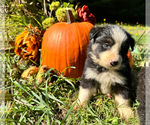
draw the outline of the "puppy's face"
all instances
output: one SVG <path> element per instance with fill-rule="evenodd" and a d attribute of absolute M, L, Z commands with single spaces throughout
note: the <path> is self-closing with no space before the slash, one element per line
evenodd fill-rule
<path fill-rule="evenodd" d="M 92 28 L 90 32 L 90 53 L 91 57 L 95 63 L 99 64 L 99 65 L 109 69 L 118 69 L 120 66 L 123 60 L 126 56 L 130 45 L 133 51 L 134 45 L 134 39 L 124 30 L 120 27 L 116 25 L 103 25 L 105 26 L 94 28 Z"/>

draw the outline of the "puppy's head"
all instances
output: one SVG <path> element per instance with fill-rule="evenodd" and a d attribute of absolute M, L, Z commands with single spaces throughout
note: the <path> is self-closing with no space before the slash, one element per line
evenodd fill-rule
<path fill-rule="evenodd" d="M 95 27 L 91 29 L 89 36 L 90 41 L 90 45 L 89 46 L 90 52 L 89 52 L 91 57 L 95 63 L 99 64 L 99 65 L 109 69 L 115 69 L 119 68 L 123 60 L 126 56 L 130 46 L 133 51 L 135 43 L 134 40 L 129 33 L 128 33 L 123 29 L 120 27 L 116 25 L 105 25 L 100 27 Z"/>

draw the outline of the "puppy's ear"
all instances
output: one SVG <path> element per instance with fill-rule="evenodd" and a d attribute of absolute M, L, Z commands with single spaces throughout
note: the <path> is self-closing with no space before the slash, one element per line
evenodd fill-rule
<path fill-rule="evenodd" d="M 129 42 L 130 48 L 131 46 L 132 52 L 134 50 L 135 42 L 135 41 L 130 34 L 128 34 Z"/>
<path fill-rule="evenodd" d="M 91 39 L 95 38 L 96 34 L 97 34 L 101 31 L 101 27 L 94 27 L 90 30 L 89 35 L 89 40 L 93 40 Z"/>
<path fill-rule="evenodd" d="M 131 36 L 130 41 L 130 46 L 133 52 L 135 44 L 135 41 Z"/>

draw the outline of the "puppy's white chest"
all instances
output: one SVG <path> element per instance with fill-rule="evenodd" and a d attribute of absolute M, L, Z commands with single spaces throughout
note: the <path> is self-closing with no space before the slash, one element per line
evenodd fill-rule
<path fill-rule="evenodd" d="M 100 74 L 98 79 L 97 79 L 100 84 L 101 92 L 104 94 L 110 93 L 111 91 L 111 85 L 115 85 L 116 83 L 123 84 L 124 84 L 124 78 L 117 73 L 113 71 L 109 71 L 111 72 L 105 72 Z"/>
<path fill-rule="evenodd" d="M 105 72 L 99 73 L 99 74 L 95 72 L 92 68 L 87 68 L 86 72 L 85 73 L 85 78 L 90 79 L 94 79 L 98 82 L 99 82 L 101 90 L 101 91 L 103 94 L 107 94 L 111 92 L 111 85 L 115 85 L 116 83 L 121 84 L 125 84 L 125 78 L 120 75 L 116 72 L 112 70 Z"/>

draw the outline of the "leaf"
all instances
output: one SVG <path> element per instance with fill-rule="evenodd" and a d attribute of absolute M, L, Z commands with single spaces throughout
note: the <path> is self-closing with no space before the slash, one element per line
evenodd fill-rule
<path fill-rule="evenodd" d="M 37 103 L 38 104 L 42 104 L 40 102 L 34 99 L 31 100 Z"/>
<path fill-rule="evenodd" d="M 27 113 L 27 111 L 23 113 L 22 114 L 20 118 L 19 121 L 20 123 L 24 118 Z"/>
<path fill-rule="evenodd" d="M 75 5 L 71 4 L 70 3 L 69 8 L 73 8 L 74 6 Z"/>
<path fill-rule="evenodd" d="M 32 91 L 30 92 L 43 104 L 45 104 L 45 101 L 39 96 L 34 92 Z"/>
<path fill-rule="evenodd" d="M 47 83 L 46 81 L 45 91 L 46 95 L 45 93 L 46 97 L 46 100 L 48 100 L 48 96 L 47 87 Z"/>
<path fill-rule="evenodd" d="M 67 67 L 61 72 L 61 76 L 65 71 L 66 70 L 70 68 L 76 69 L 76 67 L 72 66 L 68 67 Z"/>
<path fill-rule="evenodd" d="M 29 92 L 25 91 L 27 90 L 25 89 L 16 81 L 13 82 L 13 83 L 23 90 L 25 92 L 30 96 L 32 97 L 32 96 Z"/>
<path fill-rule="evenodd" d="M 39 106 L 34 106 L 34 110 L 42 110 L 46 107 L 48 106 L 44 105 L 41 105 Z"/>
<path fill-rule="evenodd" d="M 49 113 L 47 113 L 47 125 L 50 125 L 49 120 L 50 122 L 49 117 Z"/>
<path fill-rule="evenodd" d="M 93 116 L 97 118 L 94 118 L 98 121 L 96 122 L 100 122 L 100 119 L 96 117 L 98 116 L 92 111 L 94 111 L 91 105 L 88 109 L 88 110 L 91 114 Z"/>
<path fill-rule="evenodd" d="M 47 94 L 49 98 L 58 102 L 64 105 L 64 103 L 58 99 L 53 95 Z M 45 92 L 42 92 L 42 94 L 46 96 Z"/>
<path fill-rule="evenodd" d="M 72 111 L 77 102 L 75 102 L 71 107 L 67 113 L 65 117 L 62 121 L 60 125 L 63 125 L 65 122 L 67 118 L 68 118 Z"/>
<path fill-rule="evenodd" d="M 138 54 L 140 53 L 139 49 L 136 47 L 135 46 L 133 53 Z"/>
<path fill-rule="evenodd" d="M 66 80 L 73 88 L 75 91 L 75 86 L 74 85 L 69 79 L 65 78 L 65 82 Z"/>
<path fill-rule="evenodd" d="M 113 124 L 111 125 L 118 125 L 119 123 L 119 118 L 117 117 L 115 117 L 113 118 L 111 123 Z"/>
<path fill-rule="evenodd" d="M 45 73 L 44 74 L 44 78 L 45 78 L 50 74 L 51 74 L 52 71 L 56 71 L 54 70 L 56 69 L 52 68 L 50 69 Z"/>
<path fill-rule="evenodd" d="M 47 111 L 45 111 L 37 122 L 37 125 L 40 125 L 41 121 L 42 121 L 44 116 Z"/>
<path fill-rule="evenodd" d="M 67 2 L 63 2 L 63 6 L 65 9 L 68 5 L 68 3 Z"/>
<path fill-rule="evenodd" d="M 30 16 L 40 25 L 38 26 L 42 27 L 42 25 L 34 16 Z"/>

